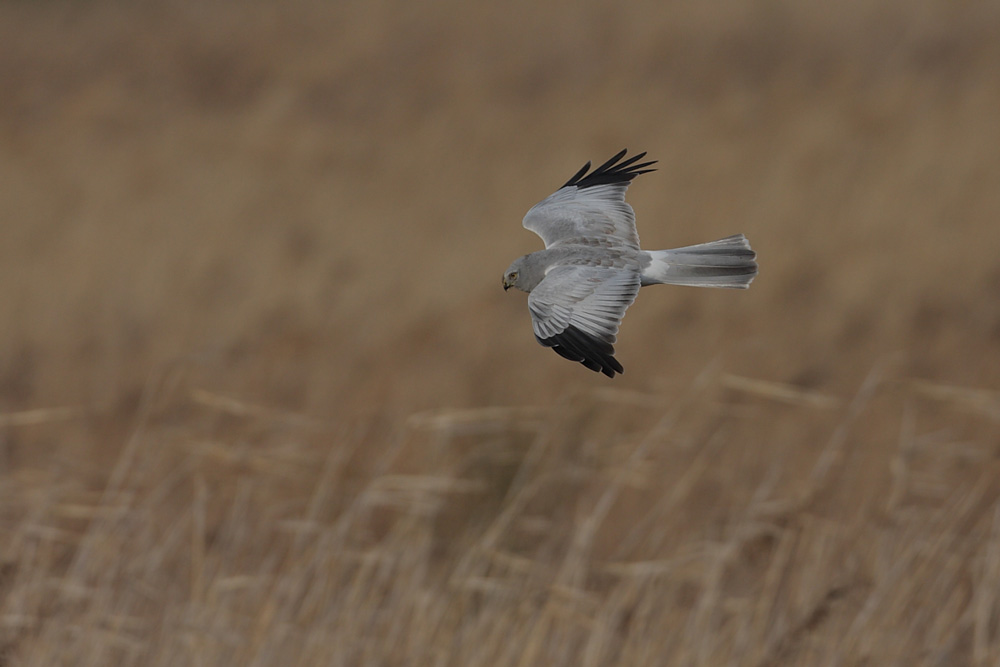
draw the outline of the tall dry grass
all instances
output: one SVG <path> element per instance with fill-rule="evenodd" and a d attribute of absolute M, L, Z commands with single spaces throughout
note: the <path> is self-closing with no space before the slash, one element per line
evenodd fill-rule
<path fill-rule="evenodd" d="M 575 665 L 996 664 L 1000 657 L 1000 479 L 997 460 L 1000 370 L 1000 123 L 1000 6 L 938 2 L 553 4 L 365 3 L 226 6 L 178 2 L 0 5 L 0 589 L 0 664 L 298 664 Z M 618 349 L 627 374 L 611 383 L 536 346 L 521 298 L 498 289 L 503 267 L 539 242 L 517 226 L 523 212 L 582 164 L 625 147 L 650 151 L 659 168 L 629 190 L 645 246 L 669 248 L 745 231 L 760 254 L 761 275 L 747 294 L 663 288 L 644 291 L 624 322 Z"/>
<path fill-rule="evenodd" d="M 71 460 L 6 478 L 4 504 L 11 530 L 4 570 L 4 631 L 9 664 L 639 664 L 993 664 L 1000 655 L 1000 512 L 996 456 L 998 395 L 901 380 L 889 365 L 876 368 L 852 397 L 837 397 L 730 376 L 711 364 L 678 396 L 605 389 L 572 391 L 551 407 L 518 406 L 421 412 L 400 423 L 334 423 L 244 402 L 188 385 L 181 375 L 158 377 L 147 386 L 124 446 L 106 476 L 89 488 Z M 898 423 L 889 443 L 883 430 L 888 414 Z"/>

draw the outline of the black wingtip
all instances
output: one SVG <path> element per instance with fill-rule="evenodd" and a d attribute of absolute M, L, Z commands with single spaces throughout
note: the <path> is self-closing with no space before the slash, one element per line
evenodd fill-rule
<path fill-rule="evenodd" d="M 589 161 L 562 187 L 575 186 L 581 189 L 601 185 L 623 183 L 627 184 L 637 176 L 656 170 L 650 167 L 658 161 L 654 160 L 636 164 L 640 160 L 646 156 L 646 152 L 640 153 L 620 163 L 626 154 L 628 149 L 624 149 L 588 174 L 591 165 Z"/>
<path fill-rule="evenodd" d="M 622 365 L 614 358 L 614 348 L 611 342 L 593 337 L 574 327 L 570 326 L 560 333 L 545 339 L 535 336 L 541 345 L 552 348 L 559 355 L 569 360 L 578 362 L 590 370 L 602 373 L 610 378 L 614 377 L 616 373 L 620 374 L 624 372 Z"/>

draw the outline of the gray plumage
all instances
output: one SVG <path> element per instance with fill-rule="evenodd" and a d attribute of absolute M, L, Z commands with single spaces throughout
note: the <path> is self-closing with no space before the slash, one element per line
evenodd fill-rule
<path fill-rule="evenodd" d="M 542 238 L 546 249 L 516 259 L 503 275 L 504 290 L 514 287 L 529 293 L 528 304 L 536 339 L 562 356 L 611 377 L 624 370 L 614 356 L 614 345 L 621 321 L 642 285 L 669 284 L 705 287 L 747 288 L 758 272 L 754 252 L 742 234 L 707 243 L 669 250 L 645 251 L 640 248 L 633 209 L 624 199 L 628 184 L 638 175 L 649 172 L 655 161 L 639 163 L 645 152 L 623 161 L 626 149 L 590 173 L 589 162 L 561 188 L 529 210 L 522 225 Z"/>

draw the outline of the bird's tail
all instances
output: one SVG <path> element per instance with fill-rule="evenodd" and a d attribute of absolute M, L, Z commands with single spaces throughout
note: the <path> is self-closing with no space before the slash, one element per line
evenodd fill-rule
<path fill-rule="evenodd" d="M 757 274 L 756 255 L 745 236 L 739 234 L 716 241 L 669 250 L 649 251 L 651 262 L 642 272 L 642 284 L 668 284 L 692 286 L 746 289 Z"/>

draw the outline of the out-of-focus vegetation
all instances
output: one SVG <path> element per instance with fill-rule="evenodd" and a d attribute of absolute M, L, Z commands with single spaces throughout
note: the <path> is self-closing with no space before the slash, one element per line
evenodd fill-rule
<path fill-rule="evenodd" d="M 950 2 L 657 2 L 470 5 L 449 0 L 435 3 L 5 3 L 0 17 L 0 536 L 0 664 L 299 664 L 576 665 L 995 664 L 1000 658 L 1000 258 L 1000 5 Z M 760 255 L 761 274 L 748 292 L 644 288 L 622 326 L 617 355 L 627 372 L 611 382 L 536 345 L 522 295 L 500 290 L 502 269 L 541 242 L 519 226 L 524 212 L 589 160 L 601 161 L 626 146 L 661 162 L 628 192 L 646 248 L 674 247 L 744 231 Z"/>

